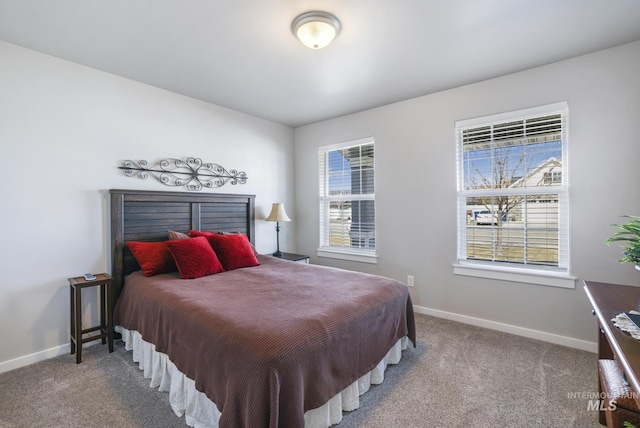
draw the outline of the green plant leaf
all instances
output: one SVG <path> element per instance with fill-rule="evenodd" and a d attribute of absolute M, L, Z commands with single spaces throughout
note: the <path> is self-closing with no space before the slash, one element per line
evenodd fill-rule
<path fill-rule="evenodd" d="M 626 223 L 620 224 L 613 224 L 612 226 L 620 229 L 605 241 L 609 245 L 613 242 L 624 242 L 628 244 L 628 246 L 620 246 L 624 256 L 620 261 L 622 264 L 628 262 L 640 265 L 640 216 L 623 215 L 621 217 L 629 219 Z"/>

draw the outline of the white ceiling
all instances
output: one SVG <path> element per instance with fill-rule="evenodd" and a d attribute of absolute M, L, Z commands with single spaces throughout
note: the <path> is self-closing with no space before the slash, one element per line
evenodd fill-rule
<path fill-rule="evenodd" d="M 8 42 L 121 76 L 294 127 L 546 64 L 640 39 L 640 0 L 257 0 L 0 0 L 0 39 Z M 311 10 L 323 10 L 335 14 L 342 23 L 342 34 L 328 47 L 319 51 L 306 48 L 290 33 L 291 21 L 299 14 Z"/>

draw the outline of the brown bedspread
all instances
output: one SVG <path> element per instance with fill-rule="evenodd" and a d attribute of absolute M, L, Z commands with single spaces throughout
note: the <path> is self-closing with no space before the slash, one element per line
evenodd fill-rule
<path fill-rule="evenodd" d="M 174 273 L 147 278 L 137 271 L 129 276 L 115 309 L 115 324 L 141 333 L 145 340 L 154 344 L 157 351 L 167 354 L 180 371 L 195 381 L 196 387 L 214 401 L 221 412 L 220 427 L 302 427 L 304 412 L 318 407 L 366 373 L 373 369 L 397 340 L 408 335 L 415 347 L 415 327 L 412 303 L 406 287 L 400 282 L 382 277 L 325 267 L 285 261 L 266 256 L 259 256 L 260 266 L 234 270 L 192 280 L 184 280 Z"/>

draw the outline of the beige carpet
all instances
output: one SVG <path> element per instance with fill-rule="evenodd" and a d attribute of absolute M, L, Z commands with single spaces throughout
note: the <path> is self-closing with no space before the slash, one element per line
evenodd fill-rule
<path fill-rule="evenodd" d="M 417 314 L 418 348 L 407 348 L 399 365 L 388 367 L 385 382 L 361 397 L 361 407 L 357 410 L 346 414 L 337 428 L 352 427 L 599 427 L 596 410 L 588 410 L 589 396 L 597 391 L 597 358 L 595 354 L 431 317 Z M 184 419 L 174 415 L 168 405 L 168 394 L 148 388 L 149 383 L 118 340 L 112 355 L 101 344 L 84 348 L 82 364 L 76 365 L 74 356 L 65 355 L 0 375 L 0 427 L 185 427 Z"/>

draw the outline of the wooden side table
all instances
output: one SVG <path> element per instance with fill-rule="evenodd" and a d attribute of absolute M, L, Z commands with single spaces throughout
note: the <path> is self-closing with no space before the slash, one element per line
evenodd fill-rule
<path fill-rule="evenodd" d="M 82 345 L 87 342 L 101 339 L 102 344 L 108 343 L 109 352 L 113 352 L 113 309 L 112 304 L 113 296 L 112 291 L 113 281 L 111 276 L 105 273 L 95 275 L 96 280 L 87 280 L 82 276 L 68 279 L 70 286 L 70 304 L 71 326 L 70 354 L 76 353 L 76 364 L 81 362 Z M 84 329 L 82 327 L 82 300 L 81 296 L 82 288 L 100 286 L 99 299 L 100 325 Z M 84 334 L 93 332 L 98 330 L 101 334 L 93 335 L 83 338 Z"/>

